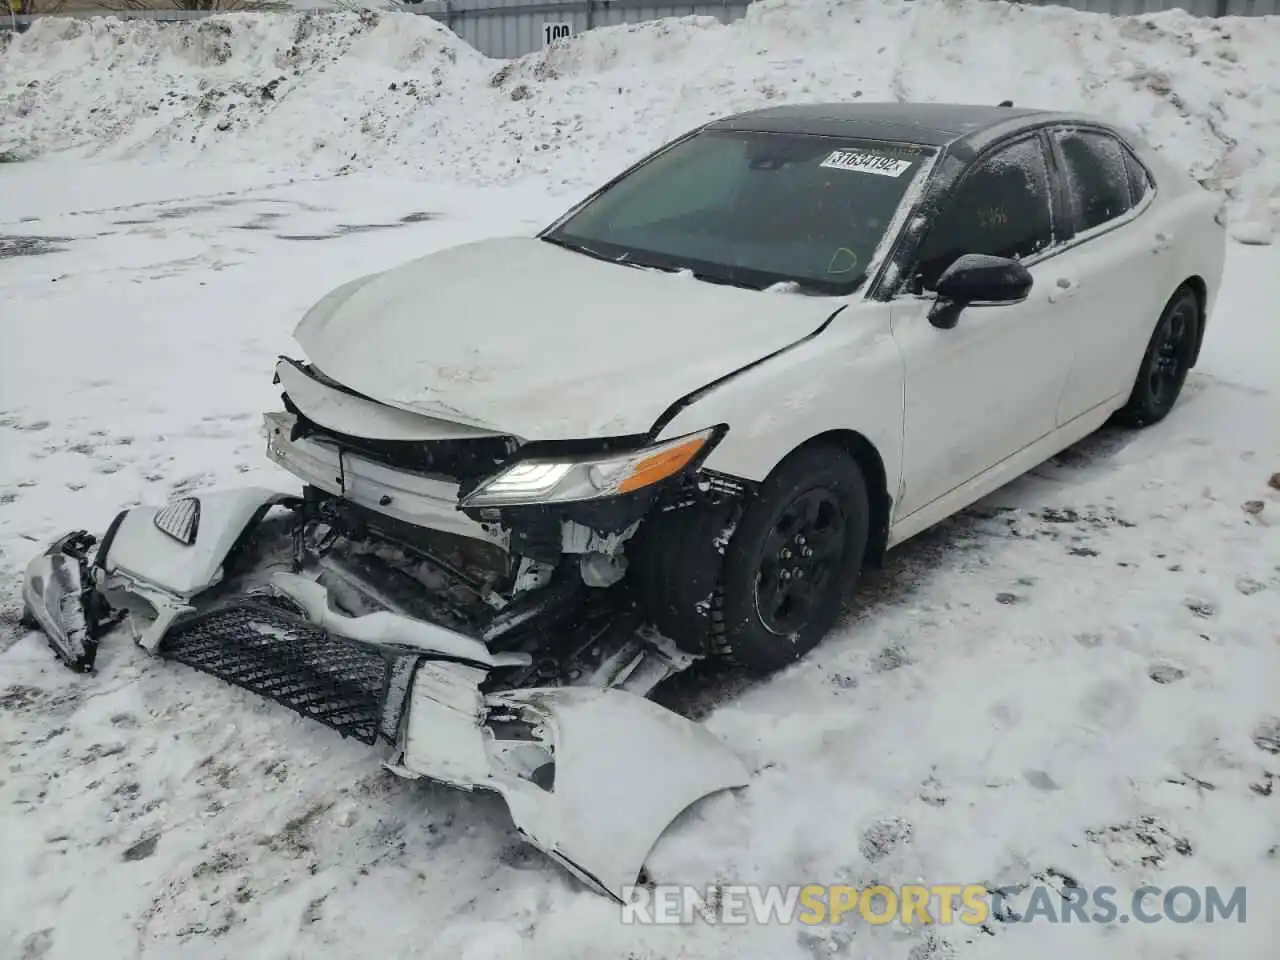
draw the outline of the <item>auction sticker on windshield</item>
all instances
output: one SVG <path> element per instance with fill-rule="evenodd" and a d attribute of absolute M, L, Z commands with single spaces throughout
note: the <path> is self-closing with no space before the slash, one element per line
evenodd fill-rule
<path fill-rule="evenodd" d="M 912 161 L 900 159 L 880 154 L 862 151 L 848 150 L 835 150 L 819 165 L 822 167 L 869 173 L 882 176 L 898 177 L 912 166 Z"/>

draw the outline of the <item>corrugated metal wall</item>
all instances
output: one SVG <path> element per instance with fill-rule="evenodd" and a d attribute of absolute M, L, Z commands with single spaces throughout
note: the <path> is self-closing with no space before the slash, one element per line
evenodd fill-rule
<path fill-rule="evenodd" d="M 446 24 L 464 40 L 489 56 L 501 58 L 515 57 L 541 49 L 549 42 L 562 36 L 566 25 L 572 35 L 594 28 L 670 17 L 695 15 L 713 16 L 726 23 L 742 16 L 751 0 L 702 0 L 696 3 L 664 4 L 646 0 L 480 0 L 454 0 L 450 4 L 439 0 L 428 0 L 406 7 L 411 11 L 431 16 Z"/>
<path fill-rule="evenodd" d="M 696 3 L 662 4 L 649 0 L 451 0 L 425 0 L 405 8 L 441 20 L 462 38 L 485 54 L 497 58 L 517 57 L 543 48 L 566 24 L 573 35 L 592 28 L 673 16 L 699 15 L 712 16 L 726 23 L 743 16 L 750 0 L 702 0 Z M 1044 0 L 1086 11 L 1118 15 L 1132 15 L 1181 8 L 1199 17 L 1280 15 L 1280 0 Z"/>
<path fill-rule="evenodd" d="M 714 17 L 726 23 L 742 17 L 751 0 L 703 0 L 693 3 L 657 3 L 652 0 L 421 0 L 406 0 L 405 11 L 436 18 L 484 54 L 498 58 L 513 58 L 541 49 L 567 26 L 569 34 L 577 34 L 593 28 L 674 16 L 702 15 Z M 1280 0 L 1041 0 L 1090 12 L 1118 15 L 1133 15 L 1182 8 L 1199 17 L 1280 15 Z M 111 15 L 162 20 L 197 19 L 212 15 L 203 11 L 123 11 Z M 0 14 L 0 31 L 13 25 L 22 30 L 37 17 L 21 16 L 10 19 Z M 98 14 L 65 12 L 57 16 L 86 16 Z"/>
<path fill-rule="evenodd" d="M 1084 11 L 1124 16 L 1158 12 L 1178 8 L 1184 9 L 1196 16 L 1208 17 L 1223 16 L 1251 16 L 1280 15 L 1280 0 L 1177 0 L 1173 2 L 1166 0 L 1059 0 L 1058 5 L 1068 6 Z"/>

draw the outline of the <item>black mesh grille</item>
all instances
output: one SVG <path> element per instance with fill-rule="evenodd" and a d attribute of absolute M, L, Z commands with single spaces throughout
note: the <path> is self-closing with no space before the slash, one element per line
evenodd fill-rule
<path fill-rule="evenodd" d="M 374 648 L 333 636 L 285 610 L 259 600 L 248 600 L 182 622 L 167 633 L 160 652 L 167 658 L 180 662 L 271 700 L 337 731 L 342 735 L 373 745 L 379 736 L 394 743 L 416 655 L 384 655 Z"/>

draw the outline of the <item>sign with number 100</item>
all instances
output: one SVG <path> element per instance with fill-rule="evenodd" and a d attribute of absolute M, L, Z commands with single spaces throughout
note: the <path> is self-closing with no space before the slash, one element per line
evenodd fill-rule
<path fill-rule="evenodd" d="M 566 39 L 572 36 L 572 27 L 570 23 L 564 22 L 549 22 L 543 24 L 544 45 L 549 45 L 558 40 Z"/>

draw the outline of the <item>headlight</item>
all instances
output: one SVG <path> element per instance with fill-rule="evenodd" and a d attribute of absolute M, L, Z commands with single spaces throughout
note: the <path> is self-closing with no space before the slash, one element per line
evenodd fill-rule
<path fill-rule="evenodd" d="M 487 480 L 459 503 L 464 507 L 509 506 L 589 500 L 619 495 L 643 488 L 679 473 L 710 443 L 717 432 L 716 428 L 709 429 L 637 450 L 576 459 L 535 459 L 518 461 Z"/>

